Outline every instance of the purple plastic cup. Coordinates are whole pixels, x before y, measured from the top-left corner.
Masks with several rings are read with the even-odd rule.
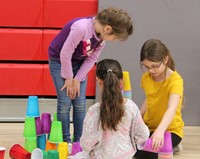
[[[169,152],[169,153],[173,152],[172,143],[171,133],[169,132],[165,132],[164,137],[164,144],[160,151],[161,152],[166,152],[164,153]]]
[[[75,155],[77,153],[82,151],[82,149],[80,145],[80,142],[74,142],[72,145],[72,151],[71,155]]]
[[[49,113],[42,113],[42,117],[41,121],[42,125],[42,132],[46,134],[49,134],[51,129],[51,114]]]
[[[36,135],[38,136],[42,135],[42,127],[40,117],[35,117],[36,131]]]

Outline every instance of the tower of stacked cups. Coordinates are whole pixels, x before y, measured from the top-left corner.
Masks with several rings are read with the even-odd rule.
[[[129,73],[128,71],[123,71],[123,85],[122,92],[124,97],[131,99],[132,98],[131,87],[131,83]]]
[[[28,99],[26,114],[23,135],[25,139],[24,148],[31,153],[37,148],[41,150],[43,154],[42,158],[45,159],[66,159],[68,155],[68,144],[65,142],[63,142],[62,126],[61,121],[57,121],[57,115],[55,112],[53,117],[53,121],[51,121],[51,114],[49,113],[42,113],[40,117],[39,104],[38,97],[36,96],[29,96]]]
[[[152,147],[152,140],[153,139],[149,138],[144,145],[138,145],[138,149],[145,151],[151,152],[158,153],[158,159],[173,159],[173,151],[172,144],[171,133],[169,132],[165,132],[164,137],[164,143],[163,147],[159,148],[158,150],[154,150]]]

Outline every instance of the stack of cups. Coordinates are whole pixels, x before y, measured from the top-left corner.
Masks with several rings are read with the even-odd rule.
[[[172,142],[171,133],[169,132],[165,132],[164,137],[164,145],[158,153],[158,159],[173,159],[173,151]]]
[[[31,153],[37,146],[36,141],[37,143],[36,138],[36,130],[35,121],[34,117],[26,117],[25,119],[25,123],[24,128],[23,137],[25,137],[25,143],[24,145],[25,149]]]
[[[37,144],[36,135],[41,135],[42,133],[41,128],[40,117],[39,106],[38,97],[36,96],[29,96],[28,99],[26,114],[24,129],[24,133],[23,135],[25,138],[25,149],[31,152],[37,147]]]
[[[173,159],[173,151],[172,144],[171,133],[169,132],[165,132],[164,137],[164,143],[163,147],[157,150],[154,150],[152,147],[152,140],[153,139],[149,138],[144,145],[138,145],[138,149],[140,150],[147,151],[151,152],[158,153],[158,159]]]
[[[131,83],[130,79],[129,72],[125,71],[123,71],[123,81],[124,79],[123,86],[123,91],[122,92],[124,97],[131,99],[132,98],[131,87]]]

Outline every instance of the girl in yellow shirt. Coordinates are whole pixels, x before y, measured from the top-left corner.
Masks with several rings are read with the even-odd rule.
[[[163,146],[164,142],[164,132],[168,131],[172,133],[172,141],[173,147],[177,146],[180,142],[182,140],[184,123],[182,119],[181,109],[182,105],[183,93],[183,80],[175,69],[175,64],[173,59],[170,54],[170,52],[166,46],[159,40],[151,39],[146,41],[142,47],[140,55],[141,68],[143,69],[144,73],[141,80],[141,85],[145,92],[146,98],[140,110],[145,123],[148,127],[151,133],[152,143],[153,149],[158,149]],[[158,154],[150,152],[142,151],[138,151],[135,156],[138,159],[158,159]]]

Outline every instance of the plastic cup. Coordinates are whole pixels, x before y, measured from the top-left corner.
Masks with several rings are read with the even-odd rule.
[[[80,142],[74,142],[72,145],[72,153],[70,154],[75,155],[77,153],[82,151],[82,149],[80,145]]]
[[[42,127],[40,117],[35,117],[36,131],[36,135],[38,136],[42,134]]]
[[[164,137],[164,144],[160,151],[161,152],[166,152],[164,153],[169,152],[169,153],[173,152],[172,143],[171,133],[169,132],[165,132]]]
[[[31,159],[31,153],[29,152],[20,145],[18,144],[14,144],[10,149],[9,154],[10,158],[15,159]]]
[[[4,147],[0,147],[0,159],[4,159],[6,148]]]
[[[25,141],[24,148],[31,153],[36,147],[37,149],[37,142],[36,137],[27,137],[29,138],[25,138]]]
[[[67,142],[62,142],[58,144],[58,145],[59,159],[66,159],[68,156],[68,146]]]
[[[48,159],[47,156],[48,158],[47,154],[48,156],[47,151],[43,150],[42,151],[43,155],[43,159]]]
[[[45,150],[47,151],[52,150],[56,150],[57,149],[57,145],[54,143],[49,142],[49,140],[46,141],[46,146]]]
[[[42,125],[42,132],[48,134],[50,133],[51,127],[51,114],[49,113],[42,113],[41,121]]]
[[[63,142],[62,126],[62,125],[61,121],[53,121],[52,124],[50,135],[49,140],[50,142],[57,143]]]
[[[36,131],[35,118],[33,117],[26,117],[25,120],[24,129],[23,136],[26,137],[36,137]]]
[[[54,112],[53,121],[58,121],[57,118],[57,112]]]
[[[127,91],[123,91],[123,96],[130,99],[132,98],[132,94],[131,90]]]
[[[59,154],[57,150],[49,150],[47,153],[47,158],[50,159],[59,159]]]
[[[138,145],[138,149],[141,150],[151,152],[157,153],[161,150],[159,149],[155,151],[152,147],[152,140],[153,139],[149,138],[144,145]]]
[[[159,152],[158,155],[158,159],[173,159],[173,152]]]
[[[36,117],[40,116],[39,107],[38,97],[36,96],[29,96],[28,99],[27,109],[26,112],[26,116],[32,117]]]
[[[31,158],[32,159],[43,159],[43,153],[41,149],[37,148],[36,148],[32,151]]]
[[[124,91],[131,90],[131,84],[130,79],[129,72],[125,71],[123,71],[123,80],[124,78],[123,89]]]
[[[42,135],[37,137],[37,148],[40,148],[41,150],[45,150],[46,144],[46,134],[42,134]]]

